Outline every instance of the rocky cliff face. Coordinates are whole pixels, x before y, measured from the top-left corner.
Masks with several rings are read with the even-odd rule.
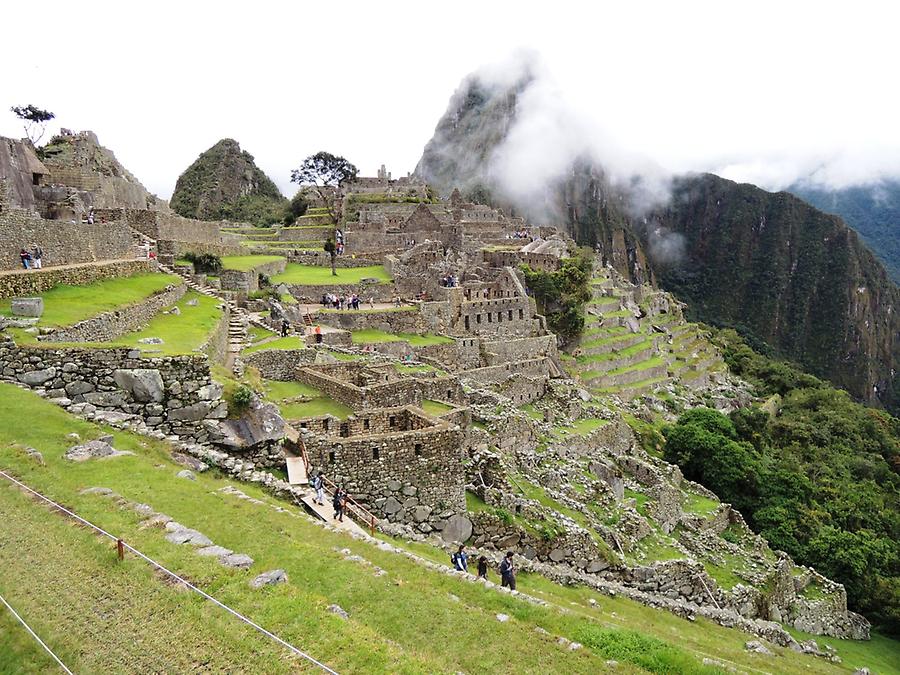
[[[600,161],[573,158],[570,170],[538,196],[555,222],[564,224],[579,243],[598,247],[606,261],[633,282],[658,279],[691,305],[691,315],[708,323],[737,325],[755,341],[766,343],[776,355],[798,361],[815,374],[826,377],[864,401],[894,407],[898,399],[896,365],[900,360],[900,323],[895,312],[900,308],[900,293],[877,260],[843,222],[786,193],[772,194],[750,185],[739,185],[712,175],[683,177],[675,181],[669,204],[651,212],[636,210],[625,186],[610,181]],[[457,185],[495,205],[531,208],[506,198],[493,160],[516,123],[519,102],[534,78],[529,73],[500,88],[469,76],[454,95],[415,171],[445,194]]]
[[[246,212],[262,210],[283,204],[285,200],[272,180],[256,166],[253,156],[242,150],[235,140],[223,139],[203,153],[180,175],[170,202],[171,207],[182,216],[204,220],[237,219],[248,217]]]
[[[829,379],[861,399],[890,406],[896,405],[896,365],[900,360],[899,319],[900,291],[858,236],[840,218],[823,213],[791,194],[767,192],[752,185],[738,184],[710,174],[676,180],[670,205],[654,214],[659,223],[685,237],[683,256],[667,265],[654,264],[661,284],[689,303],[689,314],[710,322],[732,325],[770,346],[774,352],[800,362],[813,373]]]

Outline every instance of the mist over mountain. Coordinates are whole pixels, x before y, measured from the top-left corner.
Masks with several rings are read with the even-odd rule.
[[[579,243],[597,247],[605,261],[634,281],[656,280],[682,297],[695,317],[708,323],[738,327],[752,342],[778,356],[798,361],[815,374],[831,379],[862,400],[891,407],[897,402],[896,364],[900,361],[900,322],[895,311],[900,305],[900,292],[876,258],[841,219],[823,213],[794,196],[734,182],[709,174],[673,177],[652,162],[618,147],[606,133],[566,106],[539,65],[527,57],[467,76],[452,97],[415,171],[445,194],[459,186],[469,197],[504,206],[539,221],[565,225]]]

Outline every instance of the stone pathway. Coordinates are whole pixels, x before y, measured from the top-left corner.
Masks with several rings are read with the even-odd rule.
[[[27,269],[21,268],[10,270],[0,270],[0,277],[4,277],[30,275],[38,275],[53,271],[84,268],[117,264],[124,262],[130,262],[136,260],[145,260],[142,258],[124,258],[120,259],[106,259],[81,263],[76,263],[64,265],[49,266],[45,266],[40,269]]]
[[[301,501],[321,520],[326,522],[336,529],[359,535],[366,535],[367,533],[351,518],[345,514],[343,521],[337,520],[333,518],[334,510],[332,504],[327,499],[325,505],[319,505],[315,500],[315,496],[313,491],[309,490],[305,495],[301,497]]]

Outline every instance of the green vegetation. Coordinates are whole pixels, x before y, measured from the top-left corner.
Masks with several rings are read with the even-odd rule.
[[[698,481],[741,510],[750,525],[770,542],[772,548],[785,550],[799,561],[846,585],[850,605],[888,632],[900,633],[900,421],[883,412],[854,403],[848,395],[784,363],[774,362],[750,350],[732,331],[720,335],[727,362],[739,374],[755,383],[761,396],[780,395],[780,404],[765,409],[755,406],[737,410],[729,416],[705,408],[684,412],[676,424],[666,429],[665,459],[678,463],[687,478]]]
[[[380,283],[386,283],[392,280],[382,265],[348,268],[336,268],[337,275],[332,277],[331,268],[293,263],[288,263],[284,273],[273,276],[271,280],[273,284],[321,285],[344,284],[359,284],[364,279],[369,278],[378,279]]]
[[[42,294],[44,301],[44,312],[37,325],[64,327],[95,316],[103,312],[122,308],[140,301],[170,285],[179,285],[183,283],[180,277],[174,275],[156,274],[144,274],[132,276],[108,279],[81,286],[58,285]],[[0,314],[11,316],[10,299],[2,299],[0,303]]]
[[[418,347],[430,346],[440,344],[451,344],[453,340],[444,336],[429,334],[422,335],[409,333],[390,333],[375,329],[365,329],[352,332],[352,342],[355,344],[372,344],[390,342],[407,341],[411,346]]]
[[[276,185],[256,166],[252,155],[241,150],[237,142],[231,139],[223,139],[199,156],[178,179],[170,204],[178,215],[205,220],[227,219],[237,222],[248,222],[257,226],[268,226],[281,220],[289,203],[281,194]]]
[[[266,399],[277,404],[283,417],[287,419],[299,419],[330,414],[340,419],[344,419],[353,412],[350,408],[324,395],[317,389],[296,381],[263,380],[262,385],[262,391]]]
[[[527,286],[535,298],[540,313],[546,316],[549,328],[565,342],[572,341],[580,335],[584,328],[585,321],[584,306],[591,298],[590,282],[593,262],[593,252],[587,248],[581,248],[575,257],[563,259],[560,270],[552,272],[533,270],[525,264],[521,268]]]
[[[270,255],[248,255],[246,256],[225,256],[221,258],[222,268],[228,270],[234,270],[246,272],[252,270],[261,265],[275,261],[284,260],[284,256]]]
[[[222,311],[218,309],[219,299],[192,292],[187,292],[177,304],[181,314],[158,314],[141,330],[126,334],[110,342],[101,344],[112,346],[127,346],[146,351],[157,351],[165,355],[188,354],[195,352],[206,343],[222,317]],[[146,344],[137,342],[146,337],[157,337],[163,340],[163,344]],[[187,304],[192,300],[196,300],[197,304],[193,306]]]
[[[447,404],[442,402],[428,399],[423,399],[422,404],[422,409],[426,412],[435,416],[439,416],[448,411],[453,409],[453,406]]]
[[[279,350],[291,350],[302,349],[306,347],[303,337],[292,336],[278,338],[261,344],[254,344],[244,349],[243,354],[249,354],[258,351],[274,349]]]
[[[191,263],[195,272],[210,275],[218,275],[221,271],[223,267],[221,258],[217,255],[206,253],[198,254],[191,252],[184,254],[183,258],[178,261],[180,263],[184,262]]]

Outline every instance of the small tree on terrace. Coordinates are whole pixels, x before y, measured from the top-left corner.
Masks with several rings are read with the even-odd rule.
[[[47,122],[55,118],[55,114],[49,111],[38,108],[30,104],[26,106],[14,106],[10,109],[18,118],[24,122],[24,127],[26,135],[33,145],[37,145],[45,133]]]
[[[354,179],[358,173],[358,168],[343,157],[333,155],[323,151],[307,157],[303,162],[300,168],[293,170],[291,174],[291,181],[303,186],[311,187],[320,198],[336,226],[339,224],[341,204],[339,189],[343,184]]]
[[[337,244],[333,238],[329,237],[324,243],[323,250],[328,253],[330,256],[332,275],[337,277],[336,266]]]

